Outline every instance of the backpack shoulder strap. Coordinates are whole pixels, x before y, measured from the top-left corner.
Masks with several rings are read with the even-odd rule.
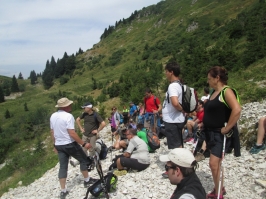
[[[97,125],[97,129],[99,126],[99,122],[97,118],[97,113],[94,111],[93,113],[95,122]]]
[[[104,144],[102,140],[101,139],[101,143],[100,141],[96,141],[96,143],[100,144],[102,148],[103,143]]]
[[[159,107],[156,100],[156,96],[154,96],[154,103],[156,106],[158,110]]]
[[[229,108],[230,108],[225,99],[225,92],[227,88],[230,88],[234,93],[238,102],[239,103],[240,103],[240,99],[238,94],[236,90],[237,89],[232,88],[228,86],[225,86],[222,90],[220,96],[225,105]]]
[[[182,93],[184,93],[184,89],[183,86],[179,80],[176,80],[170,83],[177,83],[181,86],[182,90]],[[170,103],[169,94],[167,90],[167,97],[168,103]],[[182,95],[182,97],[183,97],[183,96]]]

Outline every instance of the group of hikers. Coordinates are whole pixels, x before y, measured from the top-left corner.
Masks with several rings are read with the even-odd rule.
[[[189,113],[185,113],[182,106],[182,97],[183,93],[180,76],[180,67],[178,63],[172,62],[165,65],[165,75],[169,82],[169,85],[162,104],[157,97],[153,95],[151,89],[146,89],[143,101],[139,108],[131,101],[129,109],[125,106],[121,115],[115,106],[113,107],[110,120],[112,135],[112,145],[109,150],[121,150],[122,154],[115,157],[111,168],[116,176],[125,175],[130,169],[142,171],[149,167],[150,163],[150,152],[155,152],[149,146],[147,134],[148,131],[157,132],[157,134],[163,133],[166,138],[166,142],[167,146],[170,151],[167,155],[161,155],[159,158],[161,162],[165,162],[165,171],[161,174],[165,177],[168,178],[171,184],[176,185],[176,188],[170,199],[203,199],[207,198],[212,199],[216,198],[223,199],[226,192],[223,183],[224,174],[222,164],[224,153],[234,149],[234,156],[240,156],[240,148],[237,127],[237,122],[240,117],[241,109],[237,95],[234,90],[227,85],[228,75],[227,71],[223,67],[217,66],[212,67],[207,73],[207,81],[212,90],[210,93],[208,88],[204,88],[204,95],[198,102],[195,112]],[[72,101],[66,98],[61,98],[57,102],[58,111],[52,114],[50,121],[51,132],[54,146],[54,150],[58,155],[60,166],[58,175],[61,188],[60,198],[65,198],[69,192],[66,188],[66,182],[69,159],[72,157],[79,161],[81,171],[84,177],[84,188],[95,182],[95,179],[89,177],[87,167],[87,150],[89,150],[89,156],[93,156],[97,150],[96,141],[99,137],[99,133],[106,125],[101,116],[93,109],[93,105],[88,102],[83,105],[84,111],[76,120],[76,123],[83,134],[81,140],[75,131],[75,120],[72,114],[70,114]],[[213,179],[214,187],[212,191],[207,194],[195,172],[199,161],[205,159],[205,152],[209,151],[209,164]],[[264,118],[259,121],[258,140],[249,153],[257,153],[261,150],[265,149],[263,142],[266,126],[266,119]],[[188,149],[184,148],[184,142],[200,146],[195,149],[194,153]],[[84,119],[84,128],[79,122]],[[120,121],[123,114],[123,122]]]

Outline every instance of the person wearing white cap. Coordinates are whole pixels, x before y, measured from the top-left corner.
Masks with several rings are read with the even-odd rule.
[[[89,184],[93,184],[96,180],[89,177],[87,167],[88,162],[87,157],[82,148],[83,147],[87,148],[87,149],[91,148],[91,144],[85,142],[81,140],[75,131],[74,125],[75,121],[73,115],[69,113],[71,110],[71,104],[74,102],[66,98],[62,98],[57,101],[56,106],[59,110],[51,115],[50,120],[51,138],[52,136],[54,146],[54,150],[58,155],[60,166],[58,175],[61,188],[60,198],[64,199],[69,192],[67,191],[66,186],[66,180],[67,176],[68,164],[70,156],[74,157],[76,159],[80,162],[80,170],[84,177],[84,187],[88,187]]]
[[[101,116],[95,111],[93,110],[93,106],[90,102],[86,102],[81,108],[84,108],[84,112],[78,117],[77,116],[76,122],[79,127],[81,132],[83,133],[82,138],[83,141],[90,143],[92,147],[89,150],[90,154],[89,154],[91,157],[95,155],[95,149],[96,145],[97,135],[105,126],[105,123]],[[80,121],[83,119],[84,121],[84,129],[82,126]],[[87,155],[87,149],[85,148],[83,148],[84,151]]]
[[[177,148],[172,150],[169,154],[165,155],[161,155],[159,158],[161,162],[166,162],[165,169],[167,172],[170,183],[177,186],[171,198],[172,199],[206,199],[206,193],[198,177],[195,172],[197,165],[197,163],[192,153],[188,149],[182,148]]]

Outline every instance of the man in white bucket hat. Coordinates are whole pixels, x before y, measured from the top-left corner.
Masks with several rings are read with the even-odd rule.
[[[206,199],[206,193],[198,177],[195,172],[197,165],[197,163],[192,153],[188,149],[182,148],[177,148],[172,150],[171,150],[169,154],[165,155],[161,155],[159,158],[161,162],[166,162],[165,169],[167,173],[170,183],[177,186],[171,198],[172,199]]]
[[[76,159],[80,162],[80,170],[84,177],[84,187],[88,187],[90,183],[93,184],[96,180],[89,177],[87,167],[88,162],[87,161],[87,157],[82,148],[83,147],[87,148],[87,149],[91,148],[91,145],[81,140],[75,131],[74,125],[75,121],[73,115],[69,113],[71,110],[71,106],[73,102],[67,98],[62,98],[57,101],[57,105],[58,111],[52,114],[50,118],[50,124],[51,134],[53,141],[54,147],[54,151],[58,153],[58,155],[60,166],[58,175],[61,188],[60,198],[64,199],[69,192],[67,191],[66,186],[66,180],[67,176],[68,164],[70,156],[74,157]]]

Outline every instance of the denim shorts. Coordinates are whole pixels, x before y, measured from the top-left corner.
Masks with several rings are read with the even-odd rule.
[[[208,148],[210,149],[210,153],[215,156],[219,158],[222,158],[222,152],[223,148],[224,136],[221,132],[217,131],[207,131],[208,135],[213,134],[213,138],[215,139],[211,142],[214,142],[210,145],[209,143]]]

